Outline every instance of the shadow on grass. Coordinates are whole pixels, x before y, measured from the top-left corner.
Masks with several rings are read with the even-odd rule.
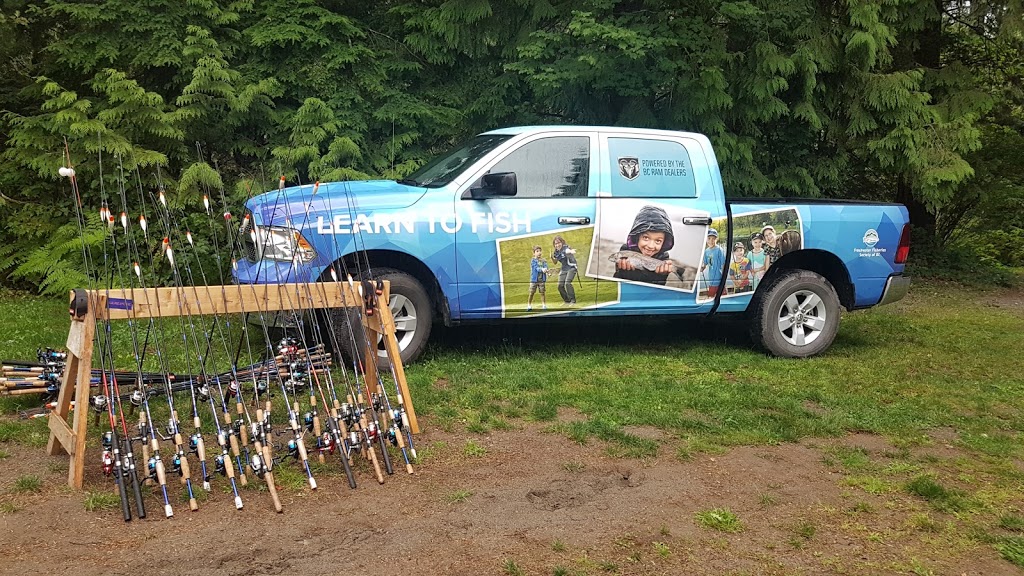
[[[428,355],[476,351],[512,347],[528,352],[550,352],[552,348],[567,350],[581,347],[591,351],[602,348],[612,351],[639,347],[686,347],[716,344],[739,350],[752,350],[754,346],[745,324],[738,320],[722,320],[707,321],[682,317],[667,319],[648,317],[629,318],[557,319],[506,320],[499,324],[471,324],[454,327],[435,326],[428,349]]]

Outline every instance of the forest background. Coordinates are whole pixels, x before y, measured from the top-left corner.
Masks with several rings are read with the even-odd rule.
[[[202,194],[209,194],[219,212],[221,192],[235,211],[251,192],[271,189],[280,173],[290,182],[402,177],[452,145],[482,130],[522,124],[588,124],[645,127],[703,132],[714,142],[728,195],[849,198],[906,203],[914,225],[915,272],[986,284],[1011,281],[1013,268],[1024,266],[1024,34],[1021,0],[961,1],[932,0],[618,1],[497,0],[335,1],[0,0],[0,286],[55,293],[87,284],[81,263],[83,241],[95,251],[104,242],[98,207],[124,187],[133,210],[140,192],[164,184],[172,208],[198,235],[204,232]],[[63,163],[65,137],[78,174],[89,229],[79,235],[72,192],[56,171]]]

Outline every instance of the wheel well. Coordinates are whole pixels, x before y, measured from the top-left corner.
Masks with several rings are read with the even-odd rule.
[[[836,291],[841,304],[849,311],[853,308],[855,301],[854,287],[846,267],[837,256],[824,250],[808,249],[789,253],[781,257],[778,262],[772,264],[761,283],[762,286],[770,285],[770,281],[786,270],[800,269],[814,272],[822,276],[832,284]]]
[[[368,260],[371,270],[377,268],[393,268],[411,275],[419,281],[426,291],[435,313],[443,319],[445,326],[450,325],[450,313],[447,301],[433,272],[421,260],[402,252],[387,250],[367,250],[369,251],[346,254],[342,259],[345,268],[351,271],[360,270],[366,268]]]

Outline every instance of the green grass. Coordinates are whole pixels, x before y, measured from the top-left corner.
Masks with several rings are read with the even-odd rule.
[[[970,508],[972,504],[961,491],[946,488],[940,484],[933,478],[926,475],[921,475],[908,482],[905,487],[906,491],[927,501],[938,510],[949,512],[959,512]]]
[[[39,492],[42,487],[42,481],[38,476],[32,475],[23,475],[16,479],[13,487],[13,491],[22,493],[31,492]]]
[[[485,447],[478,444],[472,440],[468,440],[463,448],[463,455],[470,457],[482,457],[487,454],[487,450]]]
[[[461,489],[445,495],[445,500],[449,503],[453,504],[460,503],[467,501],[473,494],[470,490]]]
[[[84,506],[86,511],[109,510],[118,508],[120,504],[119,496],[109,491],[100,491],[96,492],[87,492],[84,501]]]
[[[696,520],[701,526],[723,532],[733,533],[738,532],[743,530],[743,526],[737,515],[726,508],[715,508],[715,509],[698,512],[696,515]]]
[[[504,573],[510,576],[521,576],[525,575],[524,570],[512,559],[505,559],[502,564],[502,568]]]
[[[1011,372],[1008,353],[1020,348],[1024,319],[1020,311],[991,306],[993,294],[948,284],[916,282],[907,301],[845,315],[835,344],[824,356],[799,361],[771,358],[751,348],[743,329],[678,319],[618,320],[558,323],[539,331],[533,323],[438,330],[423,359],[406,370],[420,422],[441,430],[487,432],[539,421],[544,429],[599,448],[616,458],[672,457],[699,460],[741,445],[766,446],[812,438],[839,438],[852,432],[882,435],[896,448],[879,452],[839,446],[820,450],[822,458],[840,471],[852,497],[842,510],[921,532],[997,547],[1006,559],[1022,557],[1019,485],[1024,476],[1011,462],[1024,456],[1024,382]],[[6,294],[0,301],[0,346],[6,357],[32,359],[38,347],[63,345],[69,325],[63,300]],[[20,421],[15,412],[38,403],[23,397],[0,397],[0,460],[16,445],[42,448],[48,435],[45,420]],[[279,483],[295,490],[308,490],[304,474],[293,461],[274,467]],[[125,323],[114,323],[115,355],[120,366],[131,367],[131,342]],[[463,447],[439,444],[421,447],[421,458],[456,456]],[[184,371],[180,342],[165,346],[173,370]],[[900,514],[889,509],[889,501],[928,503]],[[275,404],[274,426],[282,430],[286,423],[280,402]],[[780,497],[769,487],[759,504],[773,507]],[[167,408],[162,399],[154,403],[154,419],[165,421]],[[662,432],[657,441],[633,432],[645,426]],[[472,495],[464,490],[447,495],[448,502],[463,502]],[[955,429],[952,440],[937,439],[933,429]],[[96,447],[103,425],[90,428],[90,447]],[[939,456],[944,443],[952,444],[959,457]],[[205,431],[213,430],[208,409],[201,413]],[[177,396],[179,410],[191,404],[187,393]],[[153,369],[156,361],[150,354],[146,368]],[[915,516],[924,507],[931,515]],[[167,323],[166,334],[178,333]]]

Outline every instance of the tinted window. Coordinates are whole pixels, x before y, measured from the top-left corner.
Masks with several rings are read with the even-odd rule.
[[[482,135],[476,137],[463,145],[431,161],[400,182],[416,186],[437,187],[446,185],[453,179],[503,142],[509,139],[509,135]]]
[[[516,149],[490,169],[489,173],[515,172],[517,181],[517,198],[587,197],[589,187],[589,164],[590,138],[582,135],[572,137],[552,137],[535,140]]]

